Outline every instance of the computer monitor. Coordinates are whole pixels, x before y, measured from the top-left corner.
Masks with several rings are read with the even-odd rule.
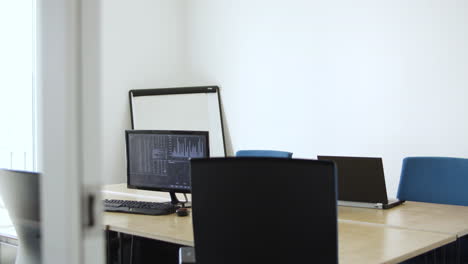
[[[191,192],[190,173],[190,158],[204,158],[209,157],[209,136],[207,131],[180,131],[146,130],[127,130],[126,135],[127,171],[127,186],[129,188],[170,192],[172,203],[177,204],[179,202],[175,194],[176,192],[187,193]]]
[[[40,236],[40,197],[39,192],[40,174],[32,172],[15,171],[3,169],[0,169],[0,195],[8,212],[18,237],[19,244],[16,262],[18,264],[32,264],[41,262]]]

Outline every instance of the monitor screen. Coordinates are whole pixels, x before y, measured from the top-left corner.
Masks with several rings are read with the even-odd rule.
[[[208,132],[204,131],[171,131],[149,130],[132,130],[126,132],[127,156],[127,179],[128,187],[140,189],[179,192],[191,192],[189,158],[204,158],[209,157],[209,151]]]

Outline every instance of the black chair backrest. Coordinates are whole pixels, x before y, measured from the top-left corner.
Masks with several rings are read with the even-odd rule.
[[[336,184],[335,166],[332,162],[326,161],[268,158],[214,158],[191,160],[191,175],[195,248],[197,263],[205,264],[216,263],[338,263],[337,233]]]

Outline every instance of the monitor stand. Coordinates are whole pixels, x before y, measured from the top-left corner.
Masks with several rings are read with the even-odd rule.
[[[191,202],[185,201],[179,201],[176,195],[176,193],[171,191],[172,192],[169,192],[171,200],[171,203],[174,205],[179,205],[183,207],[191,208]]]
[[[171,203],[175,205],[181,204],[180,203],[180,202],[177,197],[175,192],[170,191],[172,192],[170,192]]]

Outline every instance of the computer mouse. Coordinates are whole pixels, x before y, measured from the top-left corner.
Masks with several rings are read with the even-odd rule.
[[[180,208],[176,210],[176,212],[177,216],[188,216],[189,214],[189,212],[187,208]]]

